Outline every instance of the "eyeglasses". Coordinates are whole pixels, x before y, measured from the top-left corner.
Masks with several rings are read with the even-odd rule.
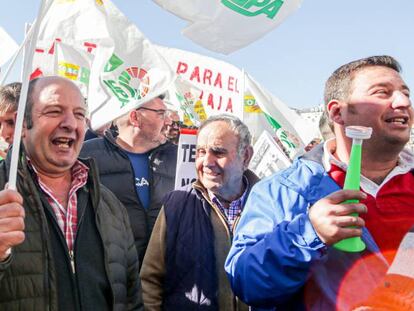
[[[163,119],[166,117],[167,111],[168,110],[162,109],[155,109],[144,107],[140,107],[135,110],[146,110],[151,111],[157,113],[158,116]]]
[[[172,121],[171,123],[171,127],[180,128],[182,126],[182,122],[180,121]]]

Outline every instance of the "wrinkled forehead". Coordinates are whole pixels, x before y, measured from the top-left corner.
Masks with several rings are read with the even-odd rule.
[[[403,79],[400,73],[393,69],[385,66],[367,66],[369,67],[364,67],[354,72],[351,77],[351,91],[360,86],[385,85],[391,85],[396,88],[402,90],[409,90],[409,88]]]
[[[204,127],[198,132],[197,141],[197,146],[210,147],[216,146],[228,148],[238,143],[238,138],[237,134],[233,132],[233,131],[228,124],[222,121],[216,121],[218,122],[213,122],[209,124]]]
[[[154,109],[166,109],[166,106],[163,100],[157,97],[149,101],[144,103],[141,107],[149,108]]]
[[[61,80],[53,80],[49,81],[39,81],[35,88],[32,97],[35,105],[42,105],[63,104],[70,105],[74,107],[81,107],[86,109],[86,104],[84,99],[78,87],[69,81]]]

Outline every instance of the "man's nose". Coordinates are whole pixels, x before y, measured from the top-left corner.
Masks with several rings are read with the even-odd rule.
[[[76,128],[77,124],[77,120],[74,114],[72,113],[65,113],[63,117],[63,119],[60,125],[65,128],[72,130]]]
[[[168,116],[166,115],[164,118],[164,125],[167,126],[171,126],[172,124],[172,119]]]
[[[407,108],[411,106],[412,105],[409,96],[400,91],[395,91],[393,100],[392,105],[392,106],[394,109],[401,108]]]
[[[210,166],[214,165],[216,159],[213,153],[211,152],[206,152],[206,154],[204,156],[203,161],[203,165],[207,167],[212,167]]]

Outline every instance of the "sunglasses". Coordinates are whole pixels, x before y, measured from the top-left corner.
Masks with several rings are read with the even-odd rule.
[[[183,123],[180,121],[172,121],[171,124],[172,127],[179,128],[183,126]]]

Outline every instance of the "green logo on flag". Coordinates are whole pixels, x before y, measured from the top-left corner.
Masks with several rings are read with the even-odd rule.
[[[267,120],[274,130],[278,139],[279,139],[283,146],[285,150],[284,150],[288,157],[291,158],[295,151],[296,147],[296,146],[291,140],[287,133],[278,122],[265,112],[264,114]]]
[[[103,79],[103,82],[112,94],[116,97],[120,104],[120,108],[124,107],[128,103],[132,100],[140,100],[148,94],[149,90],[150,80],[146,70],[135,66],[119,68],[125,62],[116,55],[114,53],[106,64],[104,69],[105,73],[111,73],[113,79]],[[119,71],[114,72],[117,68]],[[122,68],[123,70],[119,73]]]
[[[111,58],[108,61],[106,65],[105,64],[104,72],[109,72],[113,71],[121,65],[123,64],[123,61],[117,56],[118,55],[112,54]]]
[[[284,0],[221,0],[222,4],[226,6],[230,9],[238,13],[248,17],[255,16],[262,14],[266,15],[268,18],[273,19],[276,15],[280,9],[283,4]]]

